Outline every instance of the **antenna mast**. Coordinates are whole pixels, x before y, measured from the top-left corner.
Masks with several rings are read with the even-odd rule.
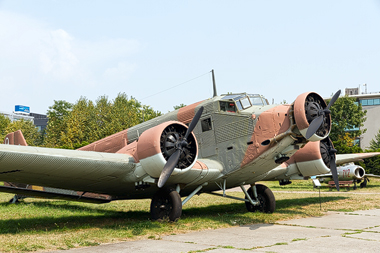
[[[212,74],[213,88],[213,97],[216,97],[217,96],[216,85],[215,80],[214,71],[212,68],[211,72]]]

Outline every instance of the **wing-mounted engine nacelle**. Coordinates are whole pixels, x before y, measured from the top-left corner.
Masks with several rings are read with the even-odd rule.
[[[345,166],[341,166],[337,168],[338,176],[339,176],[339,180],[343,181],[356,180],[362,180],[365,175],[365,169],[360,166],[353,164],[349,164]]]
[[[325,139],[328,135],[331,129],[331,117],[329,113],[324,113],[323,111],[327,106],[325,102],[322,97],[318,94],[313,92],[309,92],[301,94],[297,97],[294,103],[294,116],[297,127],[303,136],[310,141],[317,141]],[[306,137],[306,134],[312,121],[320,116],[323,113],[323,119],[322,123],[316,132],[309,138]]]
[[[180,145],[180,143],[184,137],[188,127],[183,123],[175,121],[168,121],[147,130],[143,132],[139,138],[137,145],[137,154],[142,167],[147,174],[154,178],[159,178],[162,171],[169,158],[176,150],[176,145]],[[198,153],[198,145],[194,134],[192,132],[187,139],[187,145],[181,149],[184,151],[181,154],[177,165],[172,174],[173,175],[185,172],[192,168],[196,161]]]
[[[294,154],[287,163],[288,163],[290,168],[295,166],[302,175],[303,177],[307,177],[321,174],[325,174],[330,172],[330,162],[331,156],[329,156],[329,148],[328,138],[327,138],[319,142],[310,142],[308,143]]]

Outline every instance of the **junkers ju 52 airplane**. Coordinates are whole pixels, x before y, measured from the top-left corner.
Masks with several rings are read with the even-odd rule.
[[[150,210],[152,220],[167,219],[174,221],[181,217],[183,205],[196,194],[207,193],[228,197],[226,189],[240,186],[246,198],[229,197],[244,201],[248,211],[274,212],[275,208],[275,197],[267,186],[255,183],[271,175],[276,177],[274,168],[285,162],[292,161],[292,156],[309,142],[317,142],[320,150],[319,155],[305,156],[290,163],[278,175],[306,177],[331,172],[337,183],[337,176],[334,149],[328,137],[331,127],[331,119],[329,109],[339,96],[340,92],[335,93],[328,106],[318,93],[310,92],[299,95],[292,104],[282,105],[270,105],[262,96],[243,93],[217,96],[214,90],[214,97],[179,109],[112,135],[76,150],[69,150],[0,144],[0,181],[3,181],[71,190],[82,194],[73,194],[72,200],[103,203],[115,200],[152,198]],[[44,196],[44,192],[33,189],[23,189],[1,185],[0,191],[36,196]],[[104,194],[108,198],[93,198],[84,194],[89,193]],[[65,195],[46,192],[48,197]],[[248,184],[252,186],[247,190],[243,186]],[[223,195],[214,191],[223,190]]]

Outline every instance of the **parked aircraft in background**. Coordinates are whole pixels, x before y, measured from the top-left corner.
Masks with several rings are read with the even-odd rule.
[[[299,95],[292,105],[269,105],[266,99],[260,95],[242,93],[217,96],[182,108],[125,130],[76,150],[67,150],[15,145],[0,145],[0,181],[26,184],[68,190],[73,193],[57,193],[32,189],[7,186],[1,186],[0,191],[26,195],[66,197],[70,199],[79,201],[108,202],[114,200],[151,198],[151,216],[153,220],[169,218],[172,222],[180,218],[183,205],[196,194],[207,193],[227,197],[225,189],[240,186],[246,197],[240,200],[245,201],[248,211],[274,212],[275,208],[274,194],[266,186],[255,183],[263,180],[270,175],[274,176],[278,165],[287,162],[289,167],[281,173],[290,178],[298,176],[306,177],[327,173],[331,170],[335,183],[338,179],[335,161],[335,151],[328,137],[331,127],[331,119],[329,109],[339,96],[339,90],[327,105],[317,93],[309,92]],[[302,151],[307,142],[315,142],[325,154],[292,157],[298,150]],[[7,136],[6,143],[15,143],[17,133]],[[94,197],[86,196],[88,192],[99,194]],[[243,186],[247,184],[252,185],[248,191]],[[214,192],[223,189],[223,195]]]
[[[348,163],[344,165],[337,167],[337,169],[338,177],[339,181],[351,181],[351,179],[354,183],[354,189],[358,188],[357,187],[356,184],[359,183],[361,188],[366,187],[368,182],[370,181],[369,178],[380,178],[380,175],[368,174],[366,174],[364,168],[360,166],[353,163]],[[329,173],[328,174],[318,175],[316,177],[320,182],[324,182],[327,183],[332,180],[332,175],[333,174]]]
[[[286,185],[291,183],[291,180],[298,180],[309,179],[311,175],[306,172],[310,170],[308,166],[312,165],[307,161],[314,160],[324,161],[322,162],[327,165],[330,163],[330,157],[329,153],[331,142],[328,136],[326,139],[316,142],[309,142],[303,148],[298,151],[287,161],[270,171],[262,181],[279,181],[280,185]],[[342,166],[337,167],[338,181],[353,181],[355,185],[363,181],[360,186],[364,188],[369,180],[368,177],[380,178],[380,176],[371,174],[366,174],[364,168],[358,165],[355,165],[353,162],[362,160],[363,159],[380,155],[380,152],[372,152],[368,153],[338,154],[335,155],[335,163]],[[331,171],[327,173],[322,173],[313,175],[321,182],[325,182],[327,183],[334,180]],[[290,173],[293,171],[299,171],[303,172],[300,174]]]

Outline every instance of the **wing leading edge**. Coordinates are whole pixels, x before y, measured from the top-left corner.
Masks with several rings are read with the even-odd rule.
[[[99,193],[113,194],[117,194],[122,190],[126,188],[128,177],[132,173],[135,166],[135,162],[132,156],[125,154],[121,154],[94,152],[87,152],[71,150],[54,149],[24,146],[17,146],[0,144],[0,181],[9,181],[17,183],[24,183],[80,191],[87,191]]]

